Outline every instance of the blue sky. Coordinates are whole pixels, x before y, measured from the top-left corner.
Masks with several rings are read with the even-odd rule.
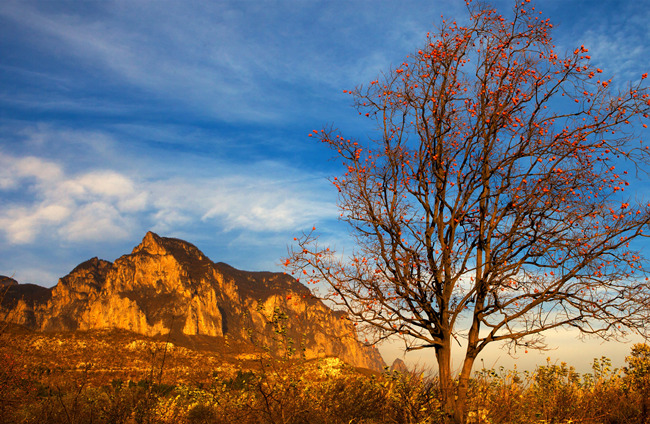
[[[462,0],[413,1],[162,1],[57,1],[0,1],[0,273],[24,282],[52,286],[77,264],[95,255],[111,261],[133,249],[148,230],[192,242],[214,261],[223,261],[243,270],[281,270],[279,263],[294,235],[315,225],[329,242],[347,247],[346,229],[337,223],[336,192],[326,178],[339,173],[329,151],[306,136],[310,131],[331,124],[360,139],[372,134],[373,124],[357,115],[343,91],[365,83],[421,46],[427,31],[440,21],[440,15],[461,21],[468,17]],[[553,36],[560,51],[572,51],[582,43],[589,48],[593,63],[621,83],[647,73],[650,48],[650,1],[540,0],[536,5],[555,25]],[[491,3],[507,15],[512,2],[499,0]]]

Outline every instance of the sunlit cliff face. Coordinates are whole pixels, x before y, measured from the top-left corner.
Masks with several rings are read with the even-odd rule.
[[[335,356],[352,365],[372,369],[381,369],[384,363],[376,349],[366,347],[358,342],[354,328],[344,315],[334,312],[313,296],[309,290],[290,276],[277,273],[239,271],[225,264],[213,262],[194,246],[181,240],[161,237],[149,232],[131,254],[120,257],[114,263],[94,258],[79,265],[51,289],[33,286],[39,294],[38,299],[28,293],[17,296],[9,295],[3,304],[10,320],[42,331],[64,331],[119,328],[150,336],[170,333],[185,336],[212,336],[216,343],[223,343],[223,336],[268,348],[277,355],[287,355],[295,351],[309,358]]]

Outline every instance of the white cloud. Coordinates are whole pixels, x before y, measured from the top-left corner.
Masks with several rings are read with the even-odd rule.
[[[84,241],[126,239],[131,236],[134,224],[133,220],[122,214],[112,205],[105,202],[94,202],[82,205],[75,213],[73,218],[64,226],[59,229],[59,233],[65,238],[70,241],[77,242]]]
[[[644,63],[644,59],[647,55],[646,46],[640,43],[636,44],[638,40],[634,38],[630,39],[629,35],[622,31],[613,32],[611,31],[604,31],[600,30],[590,30],[585,33],[584,40],[584,45],[589,46],[590,52],[599,65],[604,68],[606,75],[616,77],[616,82],[627,81],[631,80],[635,81],[640,79],[643,68],[639,67]]]
[[[116,172],[110,171],[101,171],[84,174],[75,181],[91,196],[105,197],[116,201],[117,209],[126,212],[135,212],[145,208],[147,201],[147,194],[141,191],[137,191],[132,180]]]
[[[274,171],[268,168],[258,169],[259,174],[246,174],[246,170],[235,176],[187,180],[181,179],[158,181],[150,186],[156,211],[155,218],[160,228],[168,228],[179,223],[200,220],[204,222],[217,221],[224,230],[272,231],[295,230],[309,226],[321,220],[335,217],[335,206],[332,199],[319,198],[324,191],[330,191],[325,182],[314,180],[310,177],[288,180],[267,174]]]
[[[166,233],[176,228],[182,227],[192,222],[192,218],[190,215],[179,210],[175,210],[170,207],[168,208],[164,208],[157,211],[152,215],[152,220],[154,223],[152,230],[157,232]]]
[[[303,228],[322,219],[335,216],[335,206],[330,202],[320,200],[307,192],[297,193],[292,191],[299,187],[284,188],[282,182],[278,181],[255,186],[244,178],[239,181],[230,181],[226,186],[216,187],[213,192],[210,207],[200,219],[207,220],[214,218],[222,219],[227,230],[244,228],[256,231],[276,231]]]
[[[14,190],[20,186],[22,195],[13,202],[7,202],[0,214],[0,229],[11,244],[30,244],[45,233],[58,235],[64,240],[75,242],[86,240],[120,240],[139,236],[133,233],[149,227],[162,232],[177,231],[184,226],[200,223],[225,231],[238,230],[256,232],[298,231],[337,216],[332,189],[325,180],[291,170],[278,163],[266,162],[241,166],[224,164],[216,167],[223,176],[207,177],[155,177],[146,181],[138,181],[118,171],[104,170],[68,174],[54,161],[33,157],[19,158],[0,153],[1,181],[10,181],[0,186],[2,190]]]
[[[146,193],[135,188],[134,184],[128,177],[112,171],[97,171],[70,176],[66,175],[61,166],[52,161],[31,156],[21,158],[0,153],[0,190],[12,190],[21,189],[22,195],[14,201],[6,202],[0,214],[0,231],[4,232],[8,241],[14,244],[22,244],[34,242],[43,232],[58,233],[65,240],[73,241],[94,239],[100,236],[106,239],[121,239],[129,236],[128,227],[134,225],[135,218],[130,213],[144,210],[146,206]]]
[[[568,9],[564,24],[567,33],[562,33],[564,46],[567,51],[572,51],[583,43],[589,50],[593,65],[603,69],[604,73],[599,77],[614,78],[612,82],[620,88],[625,88],[628,81],[639,81],[642,73],[647,72],[647,58],[650,53],[648,46],[650,41],[647,27],[647,23],[650,18],[650,9],[641,2],[622,2],[616,8],[618,13],[606,14],[602,11],[608,7],[603,3],[602,7],[585,8],[576,4],[574,10]],[[578,8],[581,12],[576,19],[575,12]]]
[[[0,216],[0,226],[6,234],[9,241],[14,244],[21,244],[33,242],[43,227],[58,224],[71,215],[69,209],[62,205],[46,204],[39,204],[30,208],[18,206],[14,207],[8,206]]]
[[[40,122],[36,122],[26,127],[19,123],[17,127],[12,128],[15,134],[19,136],[24,146],[32,151],[42,151],[56,147],[58,155],[66,154],[72,157],[87,159],[117,159],[123,156],[114,137],[104,132],[95,130],[70,129],[58,127],[53,125]],[[82,107],[90,109],[91,105],[86,102]],[[93,165],[98,165],[95,161]],[[101,112],[110,114],[105,111]]]
[[[35,157],[25,157],[17,160],[14,168],[18,177],[35,177],[44,182],[61,178],[62,174],[61,166]]]
[[[17,158],[0,153],[0,189],[16,189],[22,180],[28,179],[37,181],[40,184],[45,184],[49,181],[54,180],[59,180],[63,174],[60,166],[54,163],[32,156]]]

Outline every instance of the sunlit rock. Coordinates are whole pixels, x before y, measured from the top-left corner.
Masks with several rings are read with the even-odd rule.
[[[7,291],[2,304],[2,318],[41,331],[67,331],[118,328],[149,336],[166,335],[181,337],[214,337],[213,343],[222,343],[228,338],[266,349],[279,356],[301,355],[307,358],[337,357],[354,366],[381,370],[384,364],[377,350],[359,343],[355,329],[342,313],[333,311],[313,296],[309,289],[291,277],[281,273],[241,271],[222,263],[214,263],[192,244],[178,239],[166,238],[149,232],[132,252],[117,259],[114,263],[94,258],[79,265],[51,289],[25,284],[6,283]]]

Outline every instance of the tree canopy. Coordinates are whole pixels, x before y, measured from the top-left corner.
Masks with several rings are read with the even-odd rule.
[[[403,337],[409,349],[433,348],[439,368],[443,396],[450,421],[463,422],[466,394],[472,366],[479,353],[491,342],[503,342],[515,347],[544,348],[543,332],[565,326],[605,338],[615,338],[630,331],[644,333],[650,296],[643,255],[637,241],[649,232],[650,203],[629,193],[629,183],[641,174],[649,158],[648,148],[636,133],[650,112],[650,96],[642,74],[638,82],[625,84],[605,77],[603,71],[592,65],[588,48],[581,44],[568,52],[557,51],[550,37],[552,26],[529,1],[517,2],[509,20],[487,6],[468,4],[471,19],[466,27],[445,19],[417,51],[370,83],[349,91],[359,112],[377,123],[376,135],[365,141],[350,139],[335,129],[314,130],[313,136],[330,147],[343,164],[343,173],[331,180],[339,192],[340,219],[348,224],[357,249],[345,258],[329,246],[320,246],[315,230],[298,238],[286,264],[312,282],[327,283],[329,299],[348,310],[352,319],[368,325],[376,340],[396,335]],[[451,349],[457,340],[463,340],[464,359],[456,385],[451,370]]]

